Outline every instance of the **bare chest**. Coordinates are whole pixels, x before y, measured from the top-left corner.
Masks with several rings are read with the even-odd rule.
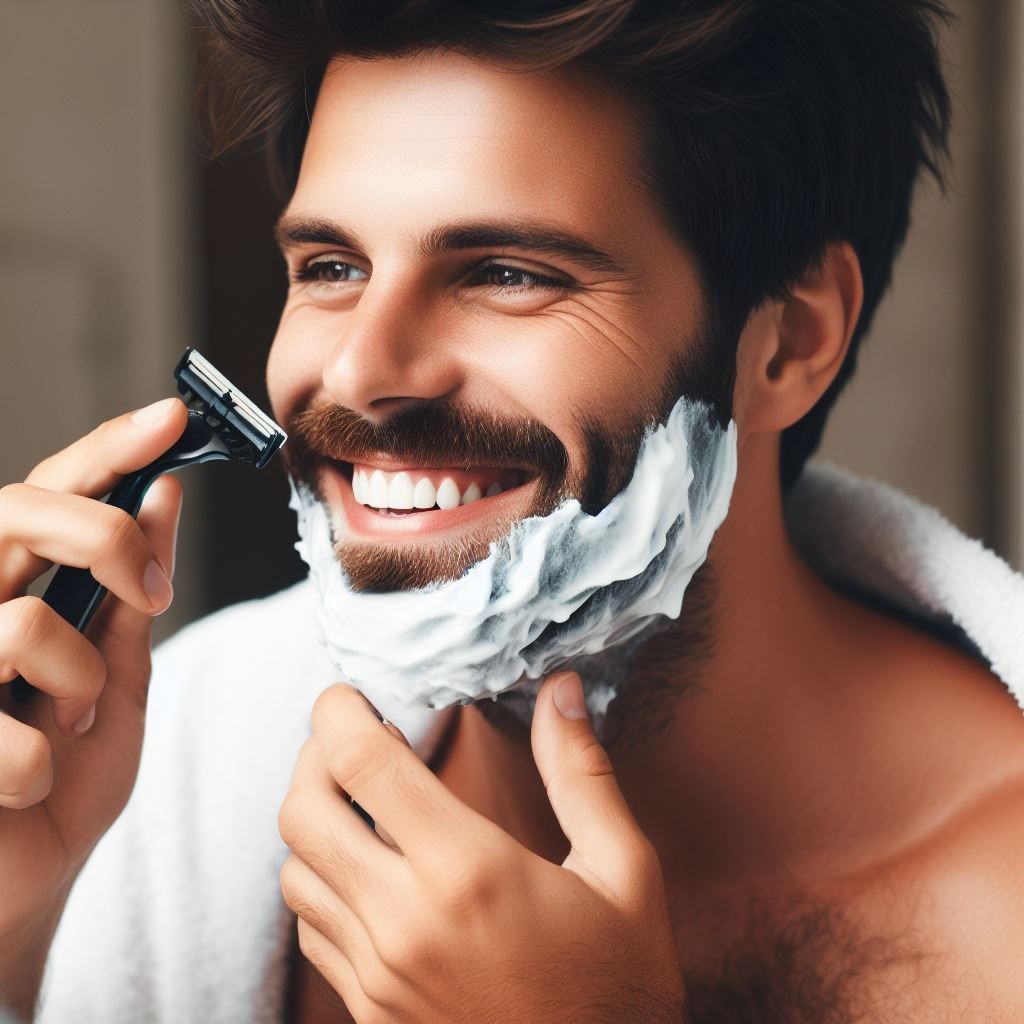
[[[808,903],[790,907],[786,913],[752,912],[735,939],[711,944],[694,938],[693,921],[679,931],[690,936],[679,941],[679,954],[688,994],[688,1024],[759,1024],[774,1020],[805,1024],[840,1024],[883,1019],[892,1009],[888,992],[899,990],[900,979],[919,972],[920,951],[898,937],[869,934],[841,909]],[[341,1000],[294,946],[284,1024],[355,1024]]]

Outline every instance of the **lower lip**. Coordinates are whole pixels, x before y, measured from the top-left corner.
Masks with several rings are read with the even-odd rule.
[[[334,507],[340,506],[344,514],[346,526],[353,535],[381,539],[419,538],[475,526],[488,519],[521,517],[535,485],[534,480],[491,497],[483,497],[469,504],[446,510],[437,509],[396,515],[385,515],[356,501],[348,475],[332,463],[321,466],[321,483],[326,501]]]

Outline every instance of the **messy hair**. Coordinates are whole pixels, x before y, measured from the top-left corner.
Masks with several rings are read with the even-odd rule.
[[[573,65],[600,75],[634,98],[646,141],[643,168],[666,219],[697,261],[715,345],[701,376],[716,392],[708,397],[724,419],[730,415],[738,336],[751,312],[766,301],[785,298],[790,287],[819,264],[829,243],[846,240],[858,255],[864,281],[864,302],[847,357],[830,388],[807,414],[783,433],[779,470],[787,489],[817,446],[834,400],[854,373],[859,344],[891,279],[893,262],[908,230],[913,185],[923,167],[943,188],[951,107],[938,51],[938,30],[949,14],[942,0],[503,0],[186,0],[185,5],[202,36],[199,103],[212,149],[217,154],[253,138],[266,141],[277,183],[287,195],[296,181],[313,105],[326,68],[333,57],[382,58],[442,47],[517,70],[553,70]]]

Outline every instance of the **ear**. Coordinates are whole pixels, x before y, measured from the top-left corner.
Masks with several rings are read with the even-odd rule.
[[[863,297],[863,284],[858,258],[848,242],[829,243],[820,263],[792,284],[790,297],[784,301],[766,303],[751,315],[741,336],[737,354],[737,375],[734,405],[736,422],[743,434],[781,431],[803,417],[826,391],[840,369],[860,314]]]

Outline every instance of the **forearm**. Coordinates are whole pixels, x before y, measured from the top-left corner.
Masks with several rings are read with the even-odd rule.
[[[0,931],[0,1016],[9,1015],[19,1024],[32,1021],[50,947],[66,902],[66,892],[48,908],[37,916],[14,927]]]

